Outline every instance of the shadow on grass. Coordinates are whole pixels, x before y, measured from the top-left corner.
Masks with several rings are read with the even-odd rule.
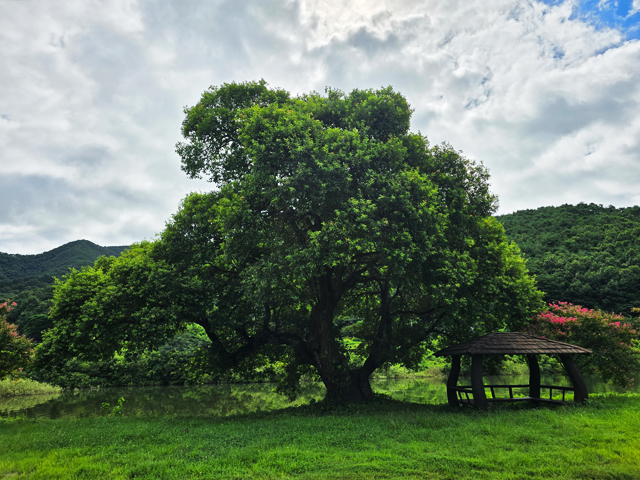
[[[507,403],[492,406],[487,410],[479,410],[469,406],[452,407],[447,404],[423,404],[397,400],[383,394],[376,394],[372,402],[360,403],[334,403],[323,400],[306,404],[267,411],[240,413],[227,416],[196,414],[137,413],[131,416],[126,410],[126,404],[121,418],[160,421],[167,419],[202,421],[206,419],[207,423],[223,424],[236,422],[249,423],[258,420],[274,420],[290,418],[351,417],[411,416],[420,415],[438,417],[486,418],[508,414],[545,411],[566,414],[579,411],[612,410],[634,408],[640,407],[640,393],[612,393],[592,394],[585,404],[570,403],[566,405],[536,404],[529,402]],[[62,418],[58,419],[29,418],[25,416],[0,417],[0,423],[16,421],[33,422],[80,421],[97,417]]]
[[[452,407],[447,404],[438,405],[414,403],[394,399],[386,395],[376,394],[373,401],[364,403],[335,403],[323,401],[264,412],[257,412],[237,415],[220,419],[222,421],[230,421],[275,418],[282,416],[313,417],[336,416],[358,416],[407,413],[414,413],[440,415],[487,416],[503,412],[534,411],[572,411],[576,409],[581,409],[585,410],[620,407],[628,405],[630,399],[640,400],[640,394],[628,393],[606,393],[595,394],[584,404],[578,404],[570,403],[566,405],[542,404],[535,404],[531,402],[518,402],[493,405],[487,410],[479,410],[469,406]]]

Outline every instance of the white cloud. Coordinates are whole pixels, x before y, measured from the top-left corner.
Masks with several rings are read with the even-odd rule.
[[[638,204],[640,109],[640,42],[626,40],[617,30],[597,29],[573,17],[571,2],[551,6],[525,0],[457,1],[356,0],[349,2],[326,0],[220,2],[36,2],[0,2],[0,165],[5,176],[0,219],[0,251],[36,253],[82,237],[100,244],[125,244],[156,234],[187,191],[211,188],[209,184],[187,180],[172,149],[179,136],[183,105],[193,105],[208,85],[263,78],[294,93],[321,91],[327,85],[347,90],[392,85],[416,108],[412,128],[424,132],[434,142],[448,141],[491,169],[493,189],[501,197],[501,211],[583,201],[624,206]],[[16,182],[8,199],[8,181]]]

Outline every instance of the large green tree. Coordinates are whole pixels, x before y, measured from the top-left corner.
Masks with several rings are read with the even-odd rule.
[[[444,343],[499,329],[524,327],[540,306],[541,296],[527,272],[517,247],[508,243],[501,225],[490,217],[497,203],[489,191],[487,171],[447,145],[431,147],[423,135],[409,132],[411,110],[405,98],[391,89],[355,90],[348,95],[334,89],[292,98],[286,91],[269,88],[264,82],[212,86],[195,106],[187,109],[182,131],[186,141],[176,146],[186,173],[193,178],[206,177],[217,186],[213,192],[188,195],[156,243],[148,247],[145,275],[154,277],[148,297],[135,293],[130,301],[125,293],[147,288],[131,265],[131,254],[113,262],[106,275],[115,279],[111,294],[108,312],[97,304],[113,324],[109,329],[110,349],[127,344],[130,349],[138,339],[158,338],[133,325],[129,333],[113,325],[140,322],[169,322],[174,326],[192,322],[203,326],[212,344],[201,360],[214,368],[253,368],[276,357],[287,364],[285,386],[294,387],[301,372],[312,367],[325,384],[329,400],[367,400],[373,396],[368,378],[375,369],[389,362],[413,366],[435,338]],[[363,364],[351,365],[342,342],[338,325],[343,318],[355,319]],[[167,274],[156,275],[150,265]],[[65,316],[57,305],[53,314]],[[44,351],[52,344],[45,339]]]

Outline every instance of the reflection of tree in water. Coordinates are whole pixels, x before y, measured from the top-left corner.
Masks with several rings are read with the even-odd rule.
[[[324,395],[324,386],[314,383],[303,384],[301,395],[295,402],[289,402],[285,396],[274,393],[275,384],[256,384],[203,385],[188,387],[144,387],[112,388],[71,391],[28,403],[18,404],[12,408],[4,408],[4,404],[0,403],[0,414],[13,416],[23,414],[30,418],[82,417],[99,415],[101,406],[103,402],[115,405],[121,396],[125,398],[124,411],[126,415],[197,415],[226,416],[278,409],[309,403],[311,399],[320,400]]]
[[[444,380],[436,377],[437,378],[406,378],[377,380],[371,385],[376,393],[389,395],[395,399],[410,402],[432,404],[446,403],[446,390]]]
[[[62,396],[62,393],[51,393],[53,394],[31,395],[24,395],[4,398],[0,397],[0,416],[6,416],[13,413],[31,408]]]

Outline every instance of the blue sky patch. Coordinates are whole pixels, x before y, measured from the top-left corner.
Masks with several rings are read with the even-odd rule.
[[[573,19],[578,18],[591,24],[598,28],[614,28],[619,30],[625,35],[627,39],[636,39],[640,38],[640,2],[636,1],[636,9],[633,5],[633,0],[580,0],[574,8]],[[550,5],[557,5],[564,2],[557,0],[540,0],[544,3]]]

